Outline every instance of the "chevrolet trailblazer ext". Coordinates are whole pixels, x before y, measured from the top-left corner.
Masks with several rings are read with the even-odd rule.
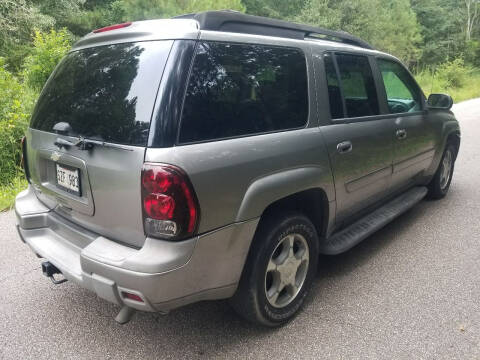
[[[292,318],[300,309],[315,276],[319,254],[336,254],[346,251],[427,196],[439,200],[448,191],[460,142],[459,124],[450,110],[453,101],[448,95],[434,94],[427,100],[412,76],[396,58],[373,49],[369,44],[349,34],[227,11],[217,11],[185,15],[174,19],[126,23],[95,30],[77,42],[51,75],[38,101],[23,145],[25,170],[30,186],[17,197],[15,207],[20,237],[42,259],[43,272],[56,283],[69,279],[95,292],[100,297],[123,307],[116,321],[127,322],[135,310],[164,312],[195,301],[230,298],[234,309],[247,319],[268,326],[277,326]]]

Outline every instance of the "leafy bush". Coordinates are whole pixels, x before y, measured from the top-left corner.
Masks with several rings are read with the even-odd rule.
[[[465,58],[466,62],[470,64],[475,67],[480,67],[480,41],[478,40],[472,40],[466,43]]]
[[[446,62],[438,66],[436,70],[436,73],[439,78],[444,84],[446,88],[457,87],[461,87],[465,84],[468,75],[470,71],[464,64],[464,59],[458,58],[452,61]]]
[[[31,36],[34,30],[46,30],[55,26],[55,21],[51,16],[41,13],[40,9],[30,0],[0,0],[0,52],[6,59],[6,68],[10,71],[18,72],[25,57],[30,53],[31,47]]]
[[[19,176],[21,172],[20,166],[21,150],[20,141],[27,127],[31,112],[39,91],[60,59],[66,54],[70,47],[70,35],[65,29],[57,32],[53,30],[47,33],[35,32],[34,39],[34,47],[29,55],[25,60],[23,68],[24,83],[21,82],[5,68],[4,60],[0,57],[0,185],[1,189],[17,189],[11,184],[20,184]]]
[[[25,83],[37,91],[41,89],[59,61],[70,50],[71,36],[65,28],[59,31],[51,30],[50,32],[44,33],[37,31],[35,31],[33,43],[35,44],[31,54],[26,58],[23,66],[24,70],[23,75],[24,75]]]
[[[452,62],[450,63],[443,64],[435,69],[425,69],[415,75],[417,81],[426,94],[427,96],[432,93],[445,93],[451,95],[455,103],[473,98],[480,97],[480,71],[463,66],[459,68],[453,67]]]
[[[23,177],[18,177],[14,178],[12,182],[6,185],[0,185],[0,211],[11,209],[13,205],[15,198],[18,193],[26,188],[28,184],[25,178]]]
[[[20,141],[26,128],[33,104],[35,96],[33,92],[23,86],[12,74],[8,72],[0,60],[0,95],[0,128],[0,185],[8,184],[19,174],[20,170],[19,166],[21,154]]]

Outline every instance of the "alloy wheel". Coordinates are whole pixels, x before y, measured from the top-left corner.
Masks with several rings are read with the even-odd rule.
[[[281,240],[275,248],[269,260],[265,276],[265,292],[269,304],[276,308],[283,308],[292,302],[301,290],[307,276],[309,261],[309,249],[307,241],[302,235],[297,233],[290,234],[281,239]]]

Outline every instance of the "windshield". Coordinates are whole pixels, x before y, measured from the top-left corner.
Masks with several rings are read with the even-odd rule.
[[[129,145],[146,146],[150,122],[155,98],[164,67],[173,41],[152,41],[146,42],[118,44],[89,48],[69,53],[59,64],[44,88],[32,116],[31,127],[35,129],[52,132],[55,125],[60,122],[68,123],[70,129],[68,135],[85,137],[91,139]]]

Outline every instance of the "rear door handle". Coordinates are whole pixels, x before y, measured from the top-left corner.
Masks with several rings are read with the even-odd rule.
[[[345,141],[338,144],[337,145],[337,149],[338,153],[343,154],[343,153],[347,153],[351,151],[353,147],[351,142],[349,141]]]
[[[405,139],[407,137],[407,133],[405,129],[400,129],[396,131],[396,135],[398,139]]]

